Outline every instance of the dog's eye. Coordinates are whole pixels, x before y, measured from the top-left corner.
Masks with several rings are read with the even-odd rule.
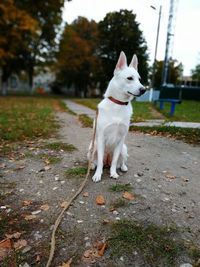
[[[131,76],[126,78],[129,80],[133,80],[133,77]]]

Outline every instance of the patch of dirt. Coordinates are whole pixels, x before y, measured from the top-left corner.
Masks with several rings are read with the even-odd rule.
[[[127,173],[120,173],[119,180],[109,179],[109,169],[104,169],[103,180],[99,183],[94,183],[90,178],[84,190],[64,215],[56,237],[56,250],[52,266],[58,266],[72,258],[72,266],[82,267],[87,266],[113,266],[117,267],[126,266],[148,266],[138,254],[131,254],[129,258],[112,256],[112,247],[105,247],[110,236],[112,223],[124,220],[133,220],[143,224],[152,223],[159,226],[175,224],[181,231],[182,238],[187,242],[191,242],[200,247],[200,230],[199,223],[200,219],[199,206],[200,201],[199,186],[200,147],[188,145],[182,142],[160,137],[130,132],[127,139],[128,150],[129,154],[128,165],[129,169]],[[61,210],[61,204],[72,196],[84,178],[74,177],[66,174],[66,170],[73,167],[87,167],[86,155],[90,140],[92,136],[92,129],[80,127],[77,117],[61,112],[56,115],[61,124],[58,137],[46,140],[41,140],[18,147],[17,153],[12,153],[0,158],[0,181],[1,203],[0,212],[1,236],[0,241],[4,239],[7,233],[11,234],[17,231],[22,233],[20,239],[25,239],[27,244],[16,258],[18,266],[26,263],[30,266],[45,266],[49,253],[49,246],[52,226]],[[59,142],[73,144],[78,149],[67,153],[61,150],[56,152],[43,148],[45,143]],[[131,200],[123,198],[124,191],[115,192],[110,190],[111,186],[117,184],[125,185],[129,183],[131,187],[130,194],[135,196]],[[61,161],[50,165],[37,155],[45,153],[60,157]],[[111,206],[121,198],[128,203],[116,209]],[[97,195],[102,195],[105,201],[104,205],[97,205],[96,200]],[[178,259],[179,264],[185,262],[185,257]],[[99,251],[103,251],[101,256]]]
[[[158,119],[165,119],[165,116],[161,113],[155,108],[154,107],[150,107],[151,112],[152,116]]]

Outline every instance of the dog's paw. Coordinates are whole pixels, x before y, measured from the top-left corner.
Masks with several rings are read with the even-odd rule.
[[[114,172],[110,174],[110,177],[114,179],[118,179],[119,177],[119,175],[115,172]]]
[[[101,180],[101,175],[98,174],[94,174],[94,176],[92,178],[93,181],[96,182],[102,181]]]
[[[128,168],[125,164],[120,167],[122,168],[120,168],[122,172],[127,172],[128,170]]]

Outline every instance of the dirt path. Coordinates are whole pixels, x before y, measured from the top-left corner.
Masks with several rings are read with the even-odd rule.
[[[121,176],[117,181],[109,178],[109,173],[107,169],[104,170],[103,180],[99,183],[94,183],[90,180],[83,194],[77,199],[66,213],[57,234],[57,247],[54,261],[52,266],[57,266],[73,257],[72,266],[82,267],[87,266],[114,266],[118,267],[125,266],[150,266],[138,252],[134,250],[128,257],[125,253],[120,256],[113,256],[111,246],[104,252],[104,246],[111,234],[112,223],[127,220],[133,220],[142,225],[154,224],[159,226],[175,224],[181,231],[181,239],[192,241],[196,245],[200,246],[200,229],[199,225],[200,219],[200,195],[199,191],[200,183],[199,175],[200,157],[200,147],[191,146],[182,142],[170,139],[150,136],[131,132],[128,136],[127,141],[129,153],[128,165],[129,171]],[[26,240],[26,244],[19,249],[20,255],[15,256],[20,264],[16,266],[45,266],[49,251],[49,243],[52,226],[60,210],[60,204],[70,196],[78,187],[83,178],[73,177],[64,173],[71,168],[86,167],[86,153],[92,133],[91,128],[81,128],[76,116],[65,113],[57,113],[57,117],[61,124],[58,136],[49,140],[41,140],[36,143],[30,143],[25,146],[18,148],[18,152],[0,160],[1,172],[1,213],[0,218],[1,232],[1,240],[5,237],[5,233],[21,232],[20,240]],[[78,149],[70,153],[61,150],[57,152],[42,147],[45,142],[51,143],[56,141],[72,144]],[[111,192],[110,188],[114,186],[127,185],[131,188],[130,194],[135,198],[130,201],[121,197],[124,192]],[[61,162],[50,164],[38,155],[44,154],[60,156]],[[182,255],[177,261],[177,266],[185,262],[191,262],[195,260]],[[104,195],[105,205],[96,205],[96,195]],[[117,202],[121,201],[121,208],[112,208]],[[160,264],[155,266],[173,266],[163,264],[162,259]],[[100,251],[102,252],[102,256],[97,255]]]

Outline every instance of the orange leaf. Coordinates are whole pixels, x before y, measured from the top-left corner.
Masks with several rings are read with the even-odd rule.
[[[103,256],[107,247],[107,244],[105,243],[104,242],[101,248],[98,252],[99,257],[100,256]]]
[[[0,242],[0,261],[1,259],[1,258],[5,257],[10,249],[11,249],[12,246],[11,241],[10,239],[5,239],[1,241]]]
[[[57,266],[60,267],[71,267],[72,259],[74,258],[70,258],[69,261],[67,261],[66,263],[62,263],[64,264]]]
[[[30,200],[25,200],[22,202],[24,206],[28,206],[33,203],[32,202],[31,200]]]
[[[102,195],[98,195],[96,198],[96,204],[99,205],[104,205],[105,204],[105,200],[103,196]]]
[[[123,193],[123,198],[127,199],[128,200],[134,200],[135,198],[136,197],[132,194],[126,191]]]

